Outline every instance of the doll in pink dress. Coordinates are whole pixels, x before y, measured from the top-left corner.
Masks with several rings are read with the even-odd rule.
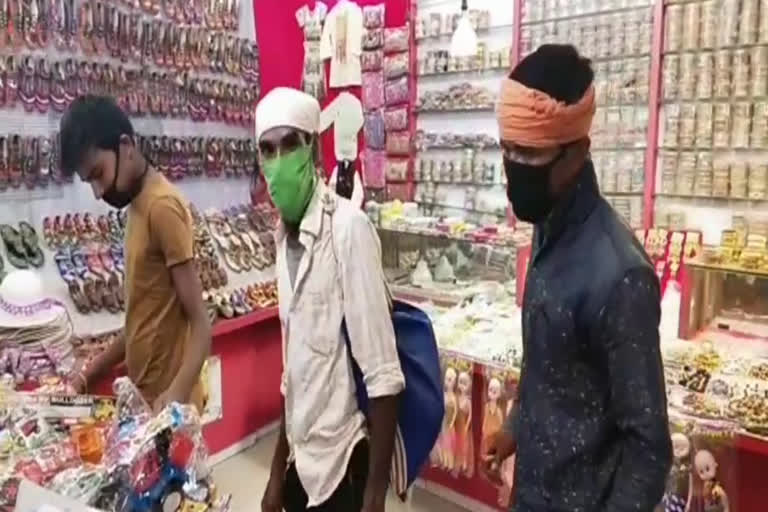
[[[458,394],[457,403],[458,409],[455,422],[455,461],[454,474],[461,474],[469,478],[474,474],[474,455],[472,433],[472,399],[471,401],[472,381],[471,370],[464,370],[459,373],[458,380]]]
[[[515,461],[515,456],[514,454],[502,462],[500,470],[501,478],[503,484],[499,491],[498,503],[502,507],[508,507],[511,503],[512,491],[514,483]],[[508,417],[514,404],[514,400],[510,399],[507,404],[506,415]]]
[[[454,467],[454,452],[455,424],[457,412],[456,384],[457,378],[457,374],[454,368],[447,366],[444,375],[444,398],[445,412],[441,432],[431,455],[432,464],[448,471],[452,471]]]

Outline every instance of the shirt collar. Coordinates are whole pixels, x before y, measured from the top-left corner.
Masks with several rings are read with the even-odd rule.
[[[553,243],[565,230],[567,226],[582,223],[594,209],[599,198],[599,190],[593,165],[591,160],[587,160],[583,166],[576,181],[557,204],[546,220],[536,226],[538,247]]]

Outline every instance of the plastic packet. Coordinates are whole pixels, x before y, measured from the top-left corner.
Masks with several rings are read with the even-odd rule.
[[[384,149],[386,144],[386,131],[385,122],[381,112],[377,111],[371,113],[365,114],[364,127],[364,134],[366,145],[369,148],[379,150]]]
[[[370,71],[377,71],[382,69],[384,58],[384,54],[383,50],[370,50],[368,51],[363,51],[361,57],[361,68],[363,72]]]
[[[384,26],[385,20],[385,4],[382,3],[363,7],[363,24],[368,29],[380,28]]]
[[[408,102],[409,98],[408,77],[404,76],[394,80],[387,80],[385,87],[385,95],[386,105],[390,106]]]
[[[386,28],[384,32],[384,50],[388,53],[407,51],[409,47],[409,27],[407,24],[402,27]]]
[[[408,112],[407,107],[403,106],[390,109],[384,110],[384,123],[387,131],[400,131],[408,129]]]
[[[384,29],[380,28],[374,29],[366,30],[363,36],[362,45],[362,50],[373,50],[378,49],[383,47],[384,41]]]
[[[379,72],[368,72],[362,74],[362,79],[361,98],[364,110],[368,111],[380,109],[384,106],[385,102],[384,78],[383,73]]]
[[[388,182],[399,182],[407,180],[408,160],[392,159],[388,159],[386,163],[386,178]]]
[[[388,79],[398,78],[408,74],[409,64],[409,55],[407,51],[389,55],[384,58],[384,62],[383,64],[385,77]]]
[[[406,203],[409,199],[409,184],[387,184],[387,197],[390,201],[393,200],[399,200]]]
[[[384,170],[386,162],[386,152],[366,149],[363,156],[363,175],[366,188],[384,188],[386,183]]]
[[[405,156],[409,156],[411,147],[410,140],[410,133],[406,131],[407,132],[391,132],[387,133],[386,142],[386,151],[388,155]]]
[[[117,398],[116,405],[118,417],[118,421],[128,418],[135,417],[140,415],[151,414],[151,409],[133,382],[127,377],[119,377],[113,384],[113,390]]]

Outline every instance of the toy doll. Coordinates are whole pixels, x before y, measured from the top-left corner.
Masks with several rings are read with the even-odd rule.
[[[692,490],[691,479],[691,447],[690,442],[684,434],[678,432],[671,435],[671,439],[673,447],[673,463],[668,476],[666,487],[662,502],[664,512],[685,512],[688,508],[690,503]]]
[[[718,465],[712,453],[707,450],[699,450],[696,454],[694,460],[694,465],[697,473],[702,482],[703,512],[729,512],[728,498],[723,488],[717,479],[717,471]]]
[[[444,373],[444,400],[445,412],[441,431],[431,457],[433,465],[438,466],[448,471],[452,471],[454,466],[454,454],[455,424],[457,413],[457,400],[455,391],[457,376],[456,370],[452,366],[447,366]]]
[[[502,391],[502,385],[498,377],[492,377],[488,380],[487,395],[487,402],[485,403],[482,427],[481,454],[488,454],[489,445],[494,436],[501,430],[504,418],[501,404],[500,403]]]
[[[515,456],[514,454],[502,462],[500,470],[501,479],[503,484],[499,492],[498,502],[499,506],[506,508],[510,506],[514,482],[515,462]],[[507,402],[506,415],[508,417],[514,404],[514,400],[511,399]]]
[[[474,455],[472,433],[472,386],[471,365],[470,368],[462,370],[458,376],[458,384],[457,411],[455,423],[455,459],[454,474],[459,473],[467,477],[471,477],[474,472]]]

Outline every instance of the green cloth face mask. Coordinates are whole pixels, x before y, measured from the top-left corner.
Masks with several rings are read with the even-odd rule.
[[[303,217],[315,190],[316,178],[315,166],[311,156],[311,148],[306,145],[286,154],[278,156],[265,162],[263,166],[264,175],[268,185],[270,195],[283,220],[290,224],[299,224]]]

